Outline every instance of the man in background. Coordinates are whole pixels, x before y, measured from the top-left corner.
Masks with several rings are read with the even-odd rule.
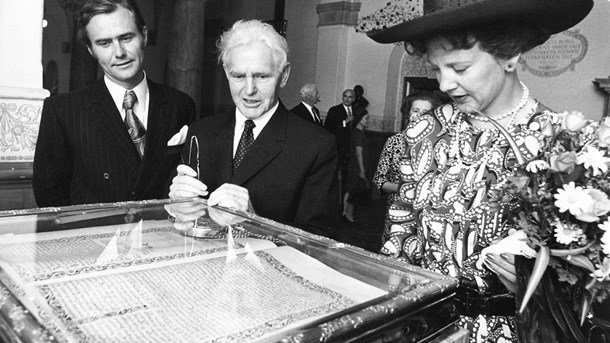
[[[338,208],[332,198],[337,191],[334,176],[337,163],[337,155],[334,138],[328,132],[314,125],[304,125],[303,121],[284,107],[279,98],[279,91],[287,82],[290,71],[290,64],[287,59],[288,49],[286,41],[269,25],[256,20],[235,22],[234,26],[222,35],[217,45],[220,51],[219,59],[223,66],[236,110],[230,115],[216,115],[205,117],[193,124],[189,130],[187,141],[196,141],[195,153],[189,146],[183,152],[185,162],[191,156],[198,155],[198,162],[179,166],[170,189],[170,198],[188,198],[209,195],[208,206],[218,205],[255,213],[267,218],[299,227],[317,234],[332,236],[332,229],[337,224]]]
[[[87,88],[48,98],[44,102],[33,168],[33,188],[37,205],[41,207],[151,199],[167,197],[171,175],[178,164],[183,141],[180,132],[186,133],[186,128],[195,118],[195,108],[193,100],[187,95],[175,89],[155,83],[147,78],[143,69],[144,49],[147,43],[147,29],[136,2],[132,0],[89,0],[81,7],[78,23],[79,36],[85,41],[89,52],[98,62],[105,76]]]
[[[350,89],[346,89],[342,94],[342,103],[332,107],[329,110],[324,125],[325,128],[335,136],[337,144],[337,149],[339,157],[338,174],[339,183],[341,187],[339,201],[342,202],[345,191],[347,179],[347,167],[350,154],[350,146],[351,134],[353,130],[353,120],[355,116],[363,116],[367,113],[363,109],[357,108],[353,106],[355,95],[354,91]]]
[[[312,122],[321,126],[323,125],[319,110],[315,106],[320,100],[318,90],[315,84],[310,83],[303,86],[300,91],[301,102],[290,110],[293,113],[308,121]]]

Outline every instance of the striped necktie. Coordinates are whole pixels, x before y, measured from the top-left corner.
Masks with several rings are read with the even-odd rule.
[[[140,158],[142,158],[144,154],[145,145],[146,141],[146,130],[140,120],[136,116],[133,111],[133,107],[137,99],[135,92],[131,90],[125,92],[123,103],[123,107],[125,110],[125,124],[128,130],[128,132],[139,154]]]
[[[315,118],[315,122],[319,124],[321,123],[321,118],[319,114],[319,110],[314,106],[312,106],[312,110]]]

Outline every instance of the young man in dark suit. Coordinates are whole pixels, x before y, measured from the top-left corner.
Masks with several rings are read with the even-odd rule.
[[[34,162],[33,187],[38,206],[54,206],[162,198],[167,196],[171,174],[178,165],[184,139],[179,133],[186,134],[186,128],[195,118],[195,109],[193,101],[188,95],[169,87],[157,84],[146,78],[143,68],[144,48],[147,43],[147,29],[136,3],[132,0],[89,0],[82,6],[78,23],[79,34],[86,44],[89,51],[103,69],[105,76],[87,88],[48,98],[44,102]]]
[[[319,110],[314,105],[320,101],[319,94],[316,85],[310,83],[303,86],[300,91],[301,102],[290,110],[292,113],[296,114],[302,118],[313,123],[317,124],[321,126],[323,125]]]
[[[338,209],[331,199],[336,193],[334,177],[337,161],[335,139],[322,128],[306,124],[294,114],[288,111],[279,99],[279,89],[285,85],[289,77],[290,65],[287,60],[287,42],[271,26],[256,20],[238,22],[219,39],[220,56],[236,109],[230,116],[217,115],[204,118],[190,126],[187,140],[196,139],[199,147],[199,163],[190,166],[180,165],[177,169],[178,173],[170,188],[170,198],[207,196],[209,192],[208,206],[218,205],[256,213],[264,217],[300,227],[311,232],[330,236],[338,214]],[[186,147],[183,155],[186,159],[194,154]]]

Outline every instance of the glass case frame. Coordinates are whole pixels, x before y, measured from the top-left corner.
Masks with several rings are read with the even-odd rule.
[[[288,249],[296,256],[303,256],[306,265],[310,260],[355,283],[381,291],[376,295],[310,318],[285,325],[278,330],[270,330],[247,337],[236,335],[221,336],[227,341],[335,342],[385,341],[422,342],[440,340],[449,335],[454,334],[458,313],[452,299],[458,284],[456,279],[427,271],[411,265],[324,237],[315,235],[299,229],[248,213],[220,207],[208,207],[205,199],[191,200],[157,200],[85,205],[0,212],[0,340],[10,342],[47,342],[88,340],[99,341],[99,336],[76,335],[72,338],[70,330],[63,332],[41,320],[41,309],[27,303],[34,295],[27,293],[33,289],[28,286],[18,287],[19,282],[27,283],[7,271],[23,262],[21,257],[11,257],[10,253],[2,253],[3,245],[12,240],[40,243],[41,237],[61,237],[96,232],[109,232],[106,242],[123,235],[111,234],[115,227],[135,226],[150,223],[167,228],[169,235],[177,235],[196,244],[225,244],[230,248],[221,253],[220,257],[228,259],[231,252],[231,239],[250,239],[255,242],[271,243],[276,247]],[[54,267],[63,270],[62,261],[69,258],[60,251],[53,255],[60,261]],[[37,261],[27,266],[37,273],[44,268],[44,261]],[[143,255],[115,257],[130,263],[140,261]],[[185,253],[179,261],[190,261],[193,257]],[[240,251],[237,256],[248,256],[248,252]],[[114,260],[106,258],[103,263]]]

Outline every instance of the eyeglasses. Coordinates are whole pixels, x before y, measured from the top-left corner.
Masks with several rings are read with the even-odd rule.
[[[195,169],[197,173],[197,178],[199,181],[200,175],[200,167],[199,150],[199,146],[197,137],[193,135],[190,140],[189,152],[188,159],[188,163],[189,167],[193,168],[192,161],[195,160]]]

